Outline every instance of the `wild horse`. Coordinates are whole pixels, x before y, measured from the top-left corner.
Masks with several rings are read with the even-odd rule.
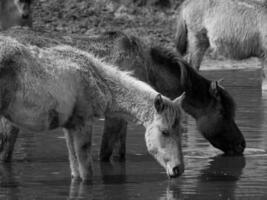
[[[147,84],[136,79],[127,72],[123,71],[96,58],[92,54],[64,45],[47,48],[41,48],[34,46],[22,44],[10,37],[0,36],[0,85],[1,96],[0,114],[6,118],[16,126],[35,132],[63,128],[65,135],[69,154],[71,173],[73,177],[87,180],[91,178],[92,172],[91,146],[92,127],[94,119],[103,116],[117,116],[141,124],[146,128],[145,139],[149,153],[163,166],[170,177],[178,177],[184,169],[180,138],[181,97],[172,101],[158,93]]]
[[[244,137],[237,126],[234,119],[235,115],[235,105],[234,101],[228,92],[215,81],[208,80],[200,75],[183,59],[170,50],[159,47],[152,47],[135,37],[126,35],[118,42],[117,49],[117,57],[116,62],[121,68],[130,70],[134,72],[136,77],[148,83],[163,94],[171,98],[186,91],[186,96],[182,103],[182,108],[196,120],[197,128],[208,141],[215,147],[230,155],[242,154],[246,146]],[[116,141],[121,140],[120,145],[120,156],[124,158],[124,148],[125,130],[126,124],[120,119],[110,119],[106,121],[103,139],[101,149],[101,160],[108,160],[116,143],[110,143],[110,141]],[[113,140],[109,138],[118,138]],[[118,128],[120,123],[120,129]]]
[[[254,0],[255,1],[243,0],[201,0],[197,1],[191,0],[185,0],[179,8],[179,13],[177,18],[176,43],[177,50],[183,55],[188,52],[188,61],[195,69],[199,69],[202,60],[206,50],[210,47],[212,54],[219,54],[229,58],[239,60],[255,56],[261,59],[263,64],[267,62],[267,1],[263,2]]]
[[[31,27],[32,25],[31,9],[31,5],[32,1],[30,0],[1,0],[0,3],[0,30],[4,30],[9,28],[13,26],[26,26]]]
[[[49,47],[57,45],[61,43],[66,43],[94,53],[108,62],[117,64],[121,69],[131,70],[140,80],[147,82],[156,89],[172,99],[180,94],[184,91],[188,92],[182,104],[185,111],[196,119],[198,128],[200,132],[212,145],[228,154],[238,154],[242,153],[245,147],[245,142],[244,137],[235,123],[234,118],[235,109],[234,102],[230,95],[215,81],[210,81],[206,79],[193,70],[182,58],[169,50],[157,47],[152,47],[136,37],[129,36],[121,32],[110,32],[95,36],[87,37],[82,37],[73,35],[70,37],[55,35],[52,36],[48,33],[38,33],[25,29],[16,28],[3,32],[2,34],[13,37],[25,44],[30,44],[42,47]],[[127,123],[123,118],[106,117],[100,156],[102,160],[108,160],[113,153],[119,156],[120,160],[125,158],[125,144]],[[5,122],[6,128],[2,137],[2,160],[10,160],[12,154],[14,139],[18,130],[13,127],[13,129]]]

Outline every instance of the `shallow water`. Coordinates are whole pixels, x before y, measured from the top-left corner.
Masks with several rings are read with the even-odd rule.
[[[70,173],[65,142],[61,131],[44,134],[21,134],[17,142],[13,162],[0,165],[0,199],[105,199],[124,200],[131,199],[154,200],[201,199],[205,200],[222,199],[267,199],[267,136],[266,132],[267,126],[267,94],[253,88],[229,88],[237,103],[237,122],[246,138],[247,148],[243,157],[224,157],[219,150],[214,149],[209,143],[205,141],[195,129],[194,121],[189,119],[187,131],[183,136],[183,149],[185,157],[185,172],[181,177],[171,180],[167,178],[163,169],[147,153],[144,141],[144,128],[131,125],[128,130],[127,147],[127,161],[123,163],[116,162],[108,163],[94,162],[94,175],[91,183],[83,184],[76,182],[71,182]],[[103,121],[98,121],[94,129],[93,147],[95,160],[97,159],[102,130]]]

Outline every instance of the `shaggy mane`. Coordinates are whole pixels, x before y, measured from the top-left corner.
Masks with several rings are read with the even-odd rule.
[[[185,91],[190,91],[197,95],[202,99],[206,96],[210,86],[211,81],[198,74],[195,69],[188,64],[182,57],[170,50],[159,47],[152,47],[150,50],[150,54],[153,61],[157,64],[164,67],[171,73],[178,77],[180,81],[181,86],[183,87]],[[233,99],[227,91],[221,87],[218,87],[219,94],[226,113],[234,117],[235,109],[235,103]]]

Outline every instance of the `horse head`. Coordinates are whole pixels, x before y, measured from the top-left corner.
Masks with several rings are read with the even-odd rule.
[[[219,85],[218,81],[211,81],[208,92],[210,97],[205,109],[205,114],[200,115],[197,119],[197,126],[199,130],[203,133],[204,137],[210,141],[212,145],[216,147],[224,152],[229,155],[238,154],[242,154],[244,150],[246,145],[244,137],[239,129],[236,124],[234,119],[235,115],[235,105],[234,101],[228,92],[223,88]]]
[[[184,98],[184,94],[172,101],[166,98],[162,98],[161,95],[157,95],[154,101],[154,118],[146,128],[146,132],[145,136],[146,142],[147,147],[150,154],[155,157],[158,162],[165,168],[167,173],[169,177],[176,177],[182,174],[184,170],[184,166],[182,150],[181,145],[181,128],[180,124],[181,114],[181,102]]]
[[[174,83],[176,82],[176,89],[169,90],[169,96],[176,94],[176,95],[180,95],[184,90],[187,94],[182,104],[183,109],[194,118],[195,118],[198,129],[207,140],[215,147],[230,155],[236,154],[240,154],[244,151],[245,145],[245,139],[235,122],[235,104],[233,99],[229,93],[221,86],[218,81],[212,81],[208,80],[202,76],[185,61],[181,56],[176,54],[169,50],[158,47],[159,48],[151,48],[151,57],[156,65],[154,65],[155,70],[153,71],[165,69],[165,78],[165,82]],[[163,71],[159,75],[163,76]],[[162,92],[160,89],[157,90]]]

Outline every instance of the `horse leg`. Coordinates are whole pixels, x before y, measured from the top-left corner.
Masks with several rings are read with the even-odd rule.
[[[188,61],[192,67],[196,69],[197,70],[199,70],[202,60],[206,51],[209,46],[209,42],[206,33],[206,31],[202,31],[198,33],[188,32],[188,36],[189,50]]]
[[[106,117],[105,120],[105,124],[104,131],[101,144],[100,157],[101,161],[109,161],[110,158],[112,154],[113,151],[114,153],[116,158],[117,156],[119,160],[125,160],[126,142],[127,122],[124,120],[119,118],[111,117]]]
[[[11,124],[9,121],[2,117],[0,123],[0,160],[6,162],[10,161],[12,157],[12,155],[17,137],[19,132],[19,129],[11,125]]]
[[[68,151],[70,166],[71,172],[71,176],[75,179],[79,178],[79,167],[77,157],[75,153],[74,144],[73,135],[72,131],[66,130],[68,129],[63,129],[64,131],[66,142],[67,147]]]
[[[72,129],[73,143],[75,153],[78,163],[79,174],[83,181],[86,181],[90,179],[92,175],[92,155],[91,151],[92,133],[92,123],[90,122],[84,122],[86,123],[82,126],[76,127],[73,131]]]
[[[262,79],[262,90],[267,91],[267,58],[263,58],[261,59],[262,69],[262,74],[263,72]]]
[[[126,143],[127,127],[127,122],[125,121],[123,122],[122,122],[120,127],[121,127],[120,131],[118,132],[118,136],[116,141],[114,145],[113,152],[113,159],[116,160],[121,161],[125,161],[126,149]]]

